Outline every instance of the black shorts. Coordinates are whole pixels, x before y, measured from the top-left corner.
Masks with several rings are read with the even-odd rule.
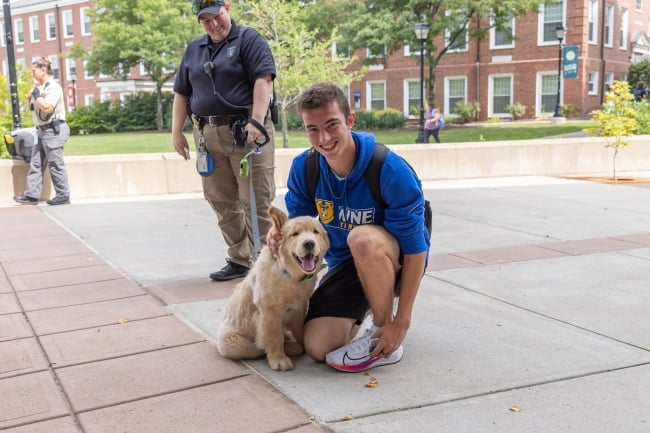
[[[330,271],[323,277],[309,302],[308,310],[305,321],[320,317],[339,317],[355,319],[359,325],[363,320],[369,308],[369,304],[364,292],[353,260],[349,259]],[[395,295],[399,294],[399,272],[395,284]]]

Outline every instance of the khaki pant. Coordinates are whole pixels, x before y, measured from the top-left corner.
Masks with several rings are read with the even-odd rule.
[[[204,126],[203,132],[207,149],[216,164],[212,174],[202,178],[204,196],[217,216],[219,226],[228,248],[228,255],[232,262],[250,267],[255,257],[253,230],[251,221],[250,184],[252,178],[259,229],[260,243],[264,246],[266,234],[272,225],[268,210],[275,197],[274,171],[275,167],[275,146],[273,123],[268,119],[264,125],[270,137],[270,142],[260,148],[262,153],[250,156],[249,177],[243,178],[239,174],[241,161],[249,149],[235,145],[229,126]],[[199,132],[195,126],[194,131],[195,145],[198,141]]]

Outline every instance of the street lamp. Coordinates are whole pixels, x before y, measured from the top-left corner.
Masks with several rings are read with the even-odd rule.
[[[561,103],[560,101],[561,97],[561,85],[562,63],[562,43],[565,36],[565,28],[561,25],[556,27],[556,36],[559,42],[558,72],[557,81],[557,99],[555,111],[553,117],[558,118],[563,117]]]
[[[429,30],[429,25],[424,22],[415,23],[414,31],[418,40],[420,41],[420,114],[418,132],[416,143],[425,143],[424,114],[424,46]]]

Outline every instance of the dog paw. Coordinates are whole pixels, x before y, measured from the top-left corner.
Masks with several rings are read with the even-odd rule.
[[[285,340],[284,343],[284,351],[286,355],[290,357],[302,355],[304,353],[303,346],[298,343],[294,341]]]
[[[267,357],[268,362],[270,367],[274,370],[279,371],[287,371],[293,369],[293,365],[291,359],[286,356],[282,358],[274,358],[272,359]]]

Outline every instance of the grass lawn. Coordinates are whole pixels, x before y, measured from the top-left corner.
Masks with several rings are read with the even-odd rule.
[[[552,124],[548,122],[523,122],[480,124],[474,124],[463,126],[450,125],[439,133],[442,143],[514,140],[560,136],[564,134],[581,131],[595,126],[595,122],[587,121],[569,121],[561,124]],[[65,148],[65,155],[85,155],[174,152],[170,132],[142,132],[84,135],[71,136]],[[387,144],[393,145],[414,143],[417,136],[417,130],[386,130],[374,131],[378,141]],[[309,145],[308,141],[303,131],[290,131],[288,135],[288,147],[295,148],[303,148]],[[276,148],[283,147],[282,132],[276,130]],[[188,133],[188,141],[193,148],[191,134]]]

